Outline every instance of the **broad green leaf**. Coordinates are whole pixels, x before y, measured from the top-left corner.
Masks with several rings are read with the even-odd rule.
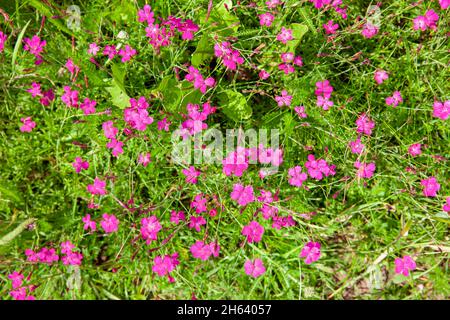
[[[175,112],[179,111],[180,102],[182,95],[181,89],[179,88],[177,80],[172,76],[167,76],[161,81],[157,90],[155,90],[161,92],[163,104],[170,112]]]
[[[13,71],[15,68],[15,62],[17,58],[17,55],[22,43],[22,40],[24,36],[26,30],[31,21],[30,19],[26,24],[25,26],[20,33],[17,39],[12,56],[12,65]]]
[[[296,47],[300,44],[302,38],[306,33],[308,31],[308,27],[306,25],[297,23],[293,23],[289,26],[291,30],[292,28],[293,40],[288,41],[287,44],[288,52],[295,52]]]
[[[210,38],[209,34],[204,34],[198,43],[195,51],[192,56],[191,60],[191,64],[195,67],[197,68],[207,60],[207,59],[212,57],[214,52],[213,49],[213,45],[211,41],[210,42]]]
[[[237,122],[250,118],[252,114],[252,109],[248,104],[245,96],[240,93],[233,90],[223,90],[218,96],[223,113],[229,118]]]
[[[111,103],[112,101],[112,104],[122,109],[126,108],[129,106],[129,102],[130,98],[126,93],[114,79],[112,81],[112,85],[111,87],[107,87],[106,89],[110,94],[112,98]]]
[[[25,230],[28,225],[31,224],[37,220],[34,218],[29,218],[23,222],[12,231],[1,238],[0,239],[0,246],[2,246],[7,244],[10,242]]]

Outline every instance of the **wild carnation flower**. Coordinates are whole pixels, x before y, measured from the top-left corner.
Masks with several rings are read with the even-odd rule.
[[[269,73],[265,70],[264,69],[260,71],[258,75],[261,80],[264,80],[270,77],[270,73]]]
[[[326,5],[331,3],[331,0],[309,0],[309,2],[313,3],[315,7],[315,8],[319,9]]]
[[[228,42],[223,42],[220,44],[216,43],[214,47],[215,56],[219,58],[222,58],[222,61],[225,66],[231,70],[236,70],[236,66],[242,64],[243,64],[244,60],[240,55],[239,51],[232,48],[230,43]]]
[[[184,221],[185,219],[185,215],[183,211],[181,211],[177,212],[176,210],[172,210],[171,213],[170,222],[177,224],[181,221]]]
[[[383,70],[377,70],[374,75],[374,80],[378,83],[376,84],[381,84],[386,80],[390,77],[389,76],[387,72]]]
[[[257,258],[258,259],[251,260],[247,260],[244,265],[244,269],[246,274],[255,278],[256,278],[264,274],[266,270],[263,264],[262,260]]]
[[[372,131],[375,126],[375,122],[370,119],[367,115],[363,113],[359,117],[356,121],[357,128],[357,132],[359,133],[363,133],[370,136],[372,133]]]
[[[320,81],[315,83],[316,87],[315,94],[317,96],[322,96],[329,99],[331,97],[331,93],[332,93],[334,89],[330,84],[329,80],[323,80],[325,81]]]
[[[387,105],[394,107],[397,107],[399,103],[402,103],[403,101],[401,94],[399,91],[395,91],[392,96],[389,97],[385,100]]]
[[[87,186],[87,191],[91,193],[93,195],[104,195],[106,194],[105,185],[106,187],[106,182],[101,180],[100,179],[96,177],[93,184]]]
[[[301,187],[303,183],[303,182],[307,180],[307,174],[303,172],[300,171],[302,171],[302,167],[300,166],[296,166],[294,167],[289,169],[288,172],[289,176],[290,176],[289,180],[289,184],[294,186]]]
[[[282,96],[275,96],[275,99],[279,107],[286,106],[290,106],[293,96],[289,95],[288,94],[287,90],[282,90],[281,95]]]
[[[260,23],[261,26],[266,26],[270,27],[271,26],[274,19],[274,16],[270,13],[267,12],[259,15]]]
[[[103,51],[103,55],[106,55],[111,61],[118,53],[116,47],[112,45],[106,45]]]
[[[105,137],[109,139],[114,139],[118,132],[118,129],[114,127],[113,122],[114,121],[107,121],[102,124],[102,128],[104,132]]]
[[[40,99],[40,103],[44,106],[48,106],[52,100],[53,101],[55,98],[55,97],[52,89],[46,90],[48,91],[43,92],[42,97]]]
[[[325,24],[323,24],[323,28],[325,29],[326,34],[335,34],[337,29],[339,28],[339,25],[332,20],[330,20]]]
[[[198,194],[197,194],[194,199],[190,204],[191,208],[196,208],[196,213],[200,214],[198,213],[206,212],[207,210],[206,204],[207,200],[202,193]]]
[[[96,43],[95,42],[90,44],[89,45],[89,49],[87,50],[88,54],[93,55],[93,56],[97,55],[97,54],[100,49]]]
[[[145,131],[148,125],[152,124],[154,120],[148,113],[146,109],[148,107],[148,103],[146,101],[145,97],[140,97],[138,101],[131,97],[130,101],[131,107],[124,109],[124,120],[134,129],[141,131]]]
[[[249,243],[258,242],[260,242],[264,233],[264,227],[260,225],[257,221],[251,221],[248,225],[244,226],[243,230],[242,231],[242,235],[246,236]]]
[[[36,122],[32,121],[32,119],[31,117],[27,117],[25,118],[21,118],[21,122],[24,124],[20,127],[20,131],[23,132],[31,132],[36,126]]]
[[[80,69],[77,65],[74,64],[73,60],[69,58],[66,62],[65,66],[67,69],[72,75],[72,76],[78,73]]]
[[[306,258],[305,261],[306,264],[310,264],[313,262],[317,261],[320,257],[321,253],[320,249],[321,247],[320,243],[316,242],[308,242],[303,248],[299,257]]]
[[[322,180],[324,175],[326,177],[330,175],[335,175],[335,165],[329,165],[326,161],[322,159],[316,160],[314,155],[310,154],[309,156],[308,154],[308,160],[305,164],[306,169],[307,168],[309,176],[317,180]]]
[[[439,4],[440,4],[442,10],[443,10],[447,9],[450,5],[450,0],[439,0]]]
[[[0,32],[0,51],[1,53],[4,49],[4,46],[7,39],[7,35],[5,34],[1,31]]]
[[[412,271],[416,269],[416,264],[414,260],[409,256],[405,256],[402,258],[396,258],[395,261],[395,272],[398,274],[402,274],[405,276],[409,276],[409,271]]]
[[[280,33],[277,35],[276,40],[277,40],[283,43],[283,44],[287,44],[287,41],[289,41],[293,39],[292,30],[284,27],[282,27]]]
[[[369,22],[367,22],[363,27],[363,29],[361,33],[364,37],[368,39],[371,38],[377,34],[379,30],[377,26],[374,25]]]
[[[203,93],[205,93],[208,87],[214,87],[215,83],[215,80],[211,77],[204,79],[199,70],[195,68],[191,65],[188,69],[188,73],[185,77],[186,80],[194,84],[194,88],[199,89]]]
[[[46,45],[46,41],[44,40],[41,41],[40,37],[36,35],[34,35],[31,39],[27,38],[24,39],[24,50],[29,52],[35,56],[36,60],[35,64],[38,65],[42,62],[41,54],[44,49]]]
[[[437,193],[440,189],[440,184],[438,183],[436,178],[432,176],[431,178],[421,180],[421,184],[424,188],[423,192],[424,196],[429,197],[436,197]]]
[[[227,176],[234,175],[240,177],[243,173],[249,166],[245,148],[240,147],[238,146],[236,150],[227,155],[222,161],[223,167],[223,173]]]
[[[351,149],[351,152],[355,154],[361,154],[364,149],[365,146],[361,142],[360,138],[357,139],[353,141],[350,141],[348,145]]]
[[[118,157],[118,155],[123,153],[123,149],[122,148],[124,143],[115,139],[116,138],[112,138],[106,145],[107,148],[112,149],[112,153],[114,157]]]
[[[71,90],[71,87],[69,86],[64,86],[64,93],[61,97],[61,100],[69,107],[73,107],[78,108],[78,96],[79,92],[76,90]]]
[[[139,154],[138,161],[138,163],[142,164],[145,168],[151,161],[151,154],[148,152],[144,154],[143,153]]]
[[[450,116],[450,100],[448,100],[444,102],[435,101],[433,105],[433,117],[435,117],[439,118],[443,120],[447,120]]]
[[[154,13],[153,13],[150,5],[146,4],[143,8],[138,11],[138,21],[141,22],[147,22],[148,25],[153,25],[154,21]]]
[[[158,276],[162,277],[167,275],[169,280],[169,282],[173,282],[174,280],[170,275],[171,272],[175,270],[176,267],[179,263],[178,258],[179,254],[176,251],[175,253],[171,255],[159,256],[155,257],[154,261],[153,262],[152,271],[158,274]]]
[[[422,153],[421,148],[422,145],[419,143],[415,144],[412,144],[408,149],[408,153],[412,156],[414,157],[420,155]]]
[[[186,183],[189,183],[196,184],[198,180],[197,177],[200,176],[201,172],[196,170],[194,166],[190,166],[189,169],[183,169],[182,172],[186,177]]]
[[[327,110],[334,105],[334,102],[330,100],[329,99],[322,96],[318,96],[317,99],[317,106],[322,107],[325,111]]]
[[[375,163],[367,163],[369,164],[358,162],[360,161],[356,161],[354,164],[354,167],[358,169],[357,172],[357,177],[360,178],[371,178],[373,175],[376,168],[376,167]]]
[[[81,170],[87,170],[89,167],[89,162],[87,161],[82,161],[84,160],[80,157],[76,157],[74,162],[72,164],[73,168],[75,169],[77,173],[81,172]]]
[[[254,202],[255,200],[254,194],[252,186],[244,186],[240,184],[236,184],[233,186],[233,190],[230,195],[231,199],[236,201],[240,206],[245,206],[249,203]]]
[[[117,231],[118,230],[119,220],[112,214],[110,215],[106,213],[105,212],[102,216],[102,219],[100,223],[101,226],[106,233],[112,233]]]
[[[82,218],[82,222],[84,223],[83,229],[86,230],[92,229],[90,230],[92,231],[96,231],[96,222],[91,220],[91,218],[90,214],[87,214],[86,216]]]
[[[118,53],[121,57],[122,56],[121,62],[126,62],[130,60],[131,58],[132,57],[136,55],[137,51],[129,46],[130,45],[125,45],[125,48],[121,49],[120,50]]]
[[[281,1],[279,0],[269,0],[265,2],[266,6],[270,9],[276,8],[276,6],[281,5]]]
[[[442,208],[444,212],[450,212],[450,197],[448,197],[446,198],[446,202],[443,206],[443,208]]]
[[[32,87],[26,91],[29,92],[32,96],[33,98],[37,96],[42,96],[41,87],[42,86],[38,83],[34,82],[32,83]]]
[[[191,230],[193,228],[198,232],[202,231],[201,230],[201,226],[206,224],[207,223],[205,219],[201,216],[197,217],[193,216],[190,217],[190,222],[188,226]]]
[[[12,282],[12,288],[15,289],[16,289],[22,286],[23,281],[24,277],[23,274],[19,273],[16,271],[14,271],[14,272],[8,275],[8,280],[9,278]]]
[[[217,243],[213,243],[207,244],[202,241],[196,241],[196,243],[191,246],[190,250],[194,258],[197,258],[202,260],[205,261],[212,255],[216,257],[219,255],[220,247]]]
[[[145,240],[147,245],[150,245],[152,241],[158,240],[157,239],[158,232],[162,229],[162,227],[159,221],[156,216],[149,216],[151,217],[141,219],[141,227],[140,229],[142,238]]]
[[[82,109],[84,114],[86,115],[95,113],[96,112],[96,108],[95,107],[97,103],[95,100],[90,100],[89,98],[85,98],[83,102],[80,105],[80,109]]]
[[[305,107],[303,106],[297,106],[293,108],[295,109],[294,110],[300,118],[307,118],[307,115],[305,111]]]

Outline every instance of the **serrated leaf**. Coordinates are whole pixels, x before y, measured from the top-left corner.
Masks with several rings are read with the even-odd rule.
[[[240,93],[233,90],[223,90],[218,96],[220,101],[220,105],[224,114],[229,118],[237,122],[250,118],[252,114],[252,109],[248,104],[245,96]]]

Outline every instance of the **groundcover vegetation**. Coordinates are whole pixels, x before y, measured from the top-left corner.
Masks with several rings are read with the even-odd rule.
[[[0,7],[0,297],[5,299],[443,299],[449,296],[449,227],[450,198],[449,1],[279,0],[257,1],[161,0],[148,2],[121,0],[67,1],[36,0],[2,1]]]

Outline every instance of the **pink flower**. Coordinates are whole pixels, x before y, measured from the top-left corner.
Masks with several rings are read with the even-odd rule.
[[[73,63],[72,59],[69,58],[66,62],[65,66],[72,75],[73,77],[73,75],[78,73],[80,69],[78,66]]]
[[[200,214],[198,213],[206,212],[207,210],[206,204],[207,200],[202,193],[198,194],[197,194],[194,199],[190,204],[191,208],[196,208],[196,213]]]
[[[80,104],[80,109],[82,109],[84,114],[86,115],[95,113],[96,112],[96,108],[95,107],[97,103],[95,100],[90,100],[89,98],[85,98],[83,102],[83,103]]]
[[[358,169],[357,172],[357,177],[360,178],[371,178],[373,175],[376,168],[376,167],[375,163],[367,163],[369,164],[358,162],[360,161],[356,161],[354,164],[354,167]]]
[[[242,64],[243,64],[244,60],[240,55],[239,51],[237,50],[233,50],[230,43],[228,42],[223,42],[220,44],[215,44],[214,49],[216,58],[217,57],[222,58],[223,64],[228,68],[231,70],[236,70],[236,66]]]
[[[307,118],[307,115],[305,111],[305,107],[303,106],[297,106],[293,108],[295,109],[294,110],[300,118]]]
[[[450,100],[448,100],[444,102],[435,101],[433,105],[433,117],[435,117],[439,118],[443,120],[447,120],[450,116]]]
[[[351,149],[351,152],[355,154],[361,154],[364,149],[365,146],[361,142],[360,138],[359,138],[354,141],[350,141],[348,145]]]
[[[42,96],[41,87],[42,86],[38,83],[34,82],[32,83],[32,87],[26,91],[28,92],[33,96],[31,97]]]
[[[24,50],[29,52],[35,56],[36,60],[35,64],[38,65],[42,62],[41,54],[44,49],[46,45],[46,41],[39,38],[39,36],[35,35],[31,38],[32,39],[26,38],[24,40]]]
[[[421,180],[421,184],[424,188],[423,192],[424,196],[429,197],[436,197],[437,193],[440,189],[440,184],[438,183],[436,178],[432,176],[431,178]]]
[[[248,225],[244,226],[243,230],[242,231],[242,235],[246,236],[249,243],[258,242],[260,242],[264,233],[264,227],[260,225],[257,221],[251,221]]]
[[[413,21],[413,29],[417,31],[418,30],[420,30],[425,31],[427,28],[427,22],[425,17],[423,16],[417,16]]]
[[[293,39],[292,31],[291,29],[287,29],[284,27],[282,27],[280,33],[277,35],[276,40],[277,40],[283,43],[283,44],[287,44],[287,41],[289,41]]]
[[[368,22],[363,26],[363,29],[361,33],[364,37],[368,39],[371,38],[377,34],[379,30],[378,27]]]
[[[112,149],[112,153],[114,157],[118,157],[118,155],[123,153],[123,148],[122,150],[123,142],[119,141],[114,138],[112,138],[106,145],[107,148]]]
[[[115,46],[111,45],[106,45],[103,51],[103,55],[109,56],[107,57],[112,60],[118,53]]]
[[[97,55],[97,54],[100,49],[96,43],[95,42],[90,44],[89,45],[89,49],[87,50],[88,54],[93,55],[93,56]]]
[[[254,202],[255,200],[254,194],[252,186],[244,186],[240,184],[234,184],[233,189],[233,190],[230,195],[231,199],[236,201],[240,206],[245,206],[249,203]]]
[[[274,8],[279,5],[281,5],[281,4],[280,0],[269,0],[265,2],[266,6],[270,9]]]
[[[439,4],[440,4],[442,10],[443,10],[447,9],[450,5],[450,0],[439,0]]]
[[[174,210],[172,210],[171,213],[170,222],[177,224],[181,221],[184,221],[185,219],[185,215],[183,211],[180,211],[178,212]]]
[[[147,4],[143,6],[143,9],[138,10],[138,21],[141,22],[147,22],[148,26],[153,25],[154,21],[154,14],[151,9],[151,6]]]
[[[383,70],[377,70],[374,75],[374,80],[378,83],[376,84],[381,84],[386,80],[390,77],[389,76],[387,72]]]
[[[223,166],[223,172],[226,176],[230,176],[232,174],[239,177],[242,176],[243,173],[249,166],[245,148],[240,147],[238,146],[236,150],[237,151],[233,151],[225,157],[222,162]]]
[[[131,58],[132,57],[136,55],[137,51],[129,46],[130,45],[125,45],[125,48],[120,50],[118,53],[122,57],[121,61],[124,62],[126,62],[130,60]]]
[[[296,166],[294,167],[289,169],[288,172],[289,176],[290,176],[289,180],[289,184],[294,186],[301,187],[303,183],[303,182],[307,180],[307,174],[302,172],[302,167],[300,166]]]
[[[96,231],[96,222],[91,220],[91,218],[90,214],[87,214],[86,216],[82,218],[82,222],[84,223],[83,229],[86,230],[91,229],[91,231]]]
[[[177,27],[177,30],[182,33],[182,40],[193,40],[195,31],[196,32],[200,30],[199,26],[189,19],[187,19]]]
[[[4,46],[7,39],[7,35],[5,34],[1,31],[0,32],[0,51],[1,53],[4,49]]]
[[[193,228],[198,232],[202,231],[201,230],[201,226],[206,224],[207,223],[205,219],[201,216],[199,217],[191,216],[190,218],[190,222],[188,226],[191,230]]]
[[[315,84],[317,89],[315,91],[315,95],[317,96],[321,96],[321,95],[325,98],[330,98],[332,93],[334,89],[330,84],[329,80],[323,80],[325,81],[320,81]]]
[[[267,71],[263,69],[263,70],[260,71],[258,75],[261,80],[264,80],[270,77],[270,75]]]
[[[12,279],[12,288],[15,289],[16,289],[22,286],[24,276],[22,275],[24,274],[19,273],[16,271],[15,271],[7,276],[11,281]]]
[[[331,175],[335,175],[335,165],[329,165],[326,161],[322,159],[316,160],[314,155],[310,154],[309,156],[308,154],[308,160],[305,164],[306,169],[307,168],[309,176],[317,180],[322,180],[324,175],[327,177],[327,176]]]
[[[71,242],[72,241],[65,241],[60,244],[62,254],[68,254],[72,252],[75,247]]]
[[[433,30],[436,30],[437,27],[436,24],[439,19],[439,17],[437,13],[433,10],[431,9],[426,11],[425,16],[427,27],[428,27]]]
[[[331,3],[331,0],[309,0],[309,2],[313,3],[315,7],[315,8],[319,9],[326,5]]]
[[[258,259],[252,260],[247,260],[244,265],[244,269],[246,274],[255,278],[256,278],[264,274],[266,270],[263,264],[262,260],[257,258]]]
[[[260,23],[261,26],[266,26],[270,27],[271,26],[274,19],[274,16],[270,13],[266,12],[268,13],[261,14],[259,15]]]
[[[142,96],[137,100],[131,97],[130,102],[131,107],[124,109],[124,120],[134,129],[141,131],[145,131],[148,125],[152,124],[154,120],[148,113],[147,109],[149,105],[144,96]]]
[[[81,170],[87,170],[89,167],[89,162],[87,161],[82,161],[84,160],[80,157],[76,157],[74,162],[72,164],[73,168],[76,170],[76,174],[77,173],[81,172]]]
[[[112,233],[117,231],[118,230],[119,220],[112,214],[110,215],[106,213],[105,212],[102,216],[103,219],[101,220],[100,224],[103,229],[106,233]]]
[[[421,144],[419,143],[415,144],[412,144],[408,149],[408,153],[412,156],[414,157],[420,155],[422,153],[421,148]]]
[[[55,98],[55,97],[52,89],[46,90],[48,91],[43,92],[43,96],[40,100],[40,103],[45,106],[48,106],[52,100],[53,101]]]
[[[160,121],[158,121],[157,125],[157,129],[161,131],[163,130],[167,132],[169,131],[169,127],[171,123],[170,121],[167,121],[167,118],[165,118]]]
[[[334,102],[322,96],[318,96],[317,99],[317,106],[322,107],[325,111],[327,110],[334,105]]]
[[[93,184],[87,186],[87,191],[93,195],[104,195],[106,194],[105,185],[106,187],[106,182],[101,180],[100,179],[96,177]]]
[[[102,124],[102,128],[104,132],[105,137],[109,139],[114,139],[118,132],[118,129],[113,126],[113,121],[107,121]]]
[[[202,241],[196,241],[196,243],[191,246],[190,250],[194,258],[197,258],[202,260],[205,261],[212,255],[216,257],[219,255],[220,247],[217,243],[213,243],[207,244]]]
[[[20,127],[20,131],[23,132],[30,132],[36,127],[36,123],[30,119],[32,119],[31,117],[27,117],[25,118],[21,118],[21,122],[24,124]]]
[[[64,265],[81,265],[81,262],[83,258],[83,256],[81,253],[77,252],[70,252],[66,254],[68,255],[62,257],[62,259],[61,259]]]
[[[402,258],[396,258],[395,261],[395,273],[399,274],[403,274],[405,276],[409,276],[409,271],[412,271],[416,269],[416,264],[414,260],[409,256],[405,256]]]
[[[372,133],[372,131],[375,126],[375,122],[370,119],[367,115],[363,113],[359,117],[356,121],[357,128],[357,132],[359,133],[363,133],[370,136]]]
[[[323,28],[325,29],[326,34],[335,34],[336,31],[339,27],[339,25],[332,20],[330,20],[326,23],[328,24],[323,24]]]
[[[194,166],[190,166],[189,169],[183,169],[182,172],[186,177],[186,183],[190,183],[195,184],[198,182],[197,177],[200,176],[201,172],[196,170]]]
[[[321,245],[317,242],[313,242],[309,241],[303,248],[299,257],[306,258],[305,261],[306,264],[310,264],[313,262],[317,261],[320,257],[321,253],[320,251]]]
[[[179,264],[178,257],[179,256],[177,252],[175,252],[175,253],[171,255],[159,256],[155,257],[155,258],[153,262],[152,271],[156,273],[161,277],[167,275],[169,279],[169,282],[173,282],[175,280],[170,276],[170,272],[174,271],[177,265]]]
[[[399,103],[402,103],[403,101],[401,94],[399,91],[395,91],[391,97],[386,98],[386,104],[391,106],[392,104],[392,107],[397,107]]]
[[[450,212],[450,197],[447,197],[446,200],[446,204],[443,205],[443,211],[446,212]]]
[[[145,168],[151,161],[151,155],[148,151],[146,154],[139,154],[138,161],[138,163],[142,164]]]
[[[64,86],[64,93],[61,97],[61,100],[69,107],[73,107],[78,108],[78,96],[79,92],[76,90],[71,90],[70,86]]]
[[[186,80],[194,84],[194,88],[199,89],[203,93],[205,93],[208,87],[214,87],[215,83],[215,80],[211,77],[204,79],[199,70],[195,68],[191,65],[188,69],[188,73],[185,77]]]
[[[157,239],[158,232],[162,229],[162,226],[156,216],[149,216],[151,217],[141,219],[141,226],[140,230],[142,238],[145,240],[147,245],[150,245],[152,241],[158,240]]]
[[[293,97],[290,94],[289,96],[287,90],[282,90],[281,95],[282,96],[275,96],[275,99],[278,105],[278,106],[282,107],[283,106],[290,106],[291,102]]]

